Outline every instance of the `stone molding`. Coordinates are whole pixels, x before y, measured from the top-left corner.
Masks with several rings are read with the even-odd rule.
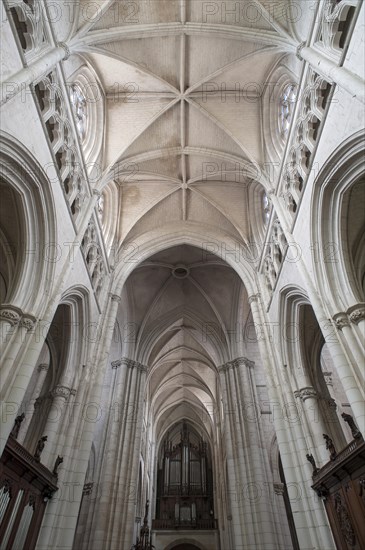
[[[119,303],[121,302],[121,297],[119,295],[111,293],[109,293],[109,296],[112,301],[115,301]]]
[[[218,367],[218,372],[223,372],[227,371],[232,368],[232,369],[237,368],[243,365],[249,368],[254,368],[255,364],[255,362],[248,359],[244,357],[239,357],[222,365]]]
[[[67,400],[72,392],[72,389],[62,385],[58,385],[60,386],[57,386],[51,390],[50,394],[53,398],[60,397],[65,398],[63,399]]]
[[[122,365],[122,361],[120,360],[115,360],[117,361],[112,361],[111,364],[112,369],[116,369]]]
[[[314,388],[310,386],[307,386],[295,391],[294,390],[294,395],[296,398],[300,398],[303,402],[304,401],[310,398],[314,398],[316,399],[318,398],[318,394]]]

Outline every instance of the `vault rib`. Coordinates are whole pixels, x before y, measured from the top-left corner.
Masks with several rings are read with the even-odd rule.
[[[210,306],[211,307],[223,330],[227,346],[228,349],[229,347],[229,340],[227,330],[224,322],[218,310],[213,301],[208,295],[202,287],[190,274],[188,278],[191,282],[203,296]]]
[[[181,147],[175,147],[159,149],[120,159],[118,162],[141,163],[150,160],[154,160],[162,158],[166,158],[183,154],[183,152],[188,155],[206,156],[219,159],[224,160],[244,166],[251,175],[250,176],[263,185],[266,190],[270,190],[270,184],[265,178],[262,170],[258,163],[254,163],[254,166],[246,158],[231,154],[223,151],[211,149],[203,147],[196,147],[186,146],[183,151]],[[104,180],[99,186],[100,190],[111,180]],[[192,178],[189,183],[199,181],[199,177],[197,178]],[[117,169],[117,163],[113,168]]]
[[[180,91],[181,97],[185,93],[186,71],[186,36],[182,32],[180,40]],[[185,222],[187,214],[187,198],[186,183],[187,179],[186,158],[185,154],[181,154],[182,192],[182,218]],[[182,97],[180,105],[180,138],[182,151],[184,150],[186,143],[186,107],[184,99]],[[185,0],[181,0],[180,2],[181,20],[185,24],[186,8]]]
[[[96,10],[95,14],[90,18],[88,22],[81,26],[74,36],[72,40],[78,40],[85,36],[90,29],[97,23],[110,7],[114,4],[116,0],[105,0],[101,6],[97,5],[99,10]]]
[[[260,0],[252,0],[252,3],[256,5],[260,14],[272,27],[275,31],[276,31],[282,36],[290,41],[293,41],[293,38],[281,24],[271,16]]]
[[[291,52],[295,52],[298,45],[297,40],[285,38],[274,31],[251,29],[253,28],[221,24],[169,22],[170,23],[160,23],[136,25],[132,27],[127,25],[108,29],[106,34],[105,29],[89,32],[83,37],[79,38],[76,36],[71,41],[71,46],[73,51],[78,50],[83,51],[86,46],[104,43],[113,41],[149,38],[155,37],[176,36],[183,34],[194,36],[201,36],[208,35],[213,38],[218,37],[232,40],[247,41],[261,44],[282,46],[285,51]]]

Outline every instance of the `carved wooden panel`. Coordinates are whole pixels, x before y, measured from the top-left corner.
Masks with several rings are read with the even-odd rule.
[[[2,550],[10,550],[14,548],[26,550],[34,550],[46,506],[48,500],[57,489],[56,478],[45,466],[36,461],[34,457],[14,439],[10,436],[0,462],[0,497],[2,520],[0,526],[0,545]]]
[[[314,490],[324,499],[324,503],[336,544],[338,550],[363,550],[365,546],[365,441],[360,437],[355,439],[331,461],[322,467],[314,477]]]

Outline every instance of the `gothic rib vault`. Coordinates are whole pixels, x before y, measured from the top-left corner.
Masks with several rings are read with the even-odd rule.
[[[358,458],[364,458],[364,381],[363,358],[365,267],[363,122],[364,86],[363,22],[365,5],[361,0],[218,0],[4,0],[0,8],[3,54],[1,61],[0,347],[4,352],[0,369],[1,381],[0,536],[1,550],[132,550],[149,550],[152,542],[157,550],[333,550],[339,539],[346,550],[361,550],[365,535],[359,511],[365,512],[363,489],[365,471]],[[326,483],[330,468],[344,471],[346,488]]]
[[[256,238],[251,218],[261,219],[261,199],[263,190],[272,189],[275,168],[268,163],[263,148],[264,133],[269,131],[263,122],[262,97],[268,93],[275,104],[280,91],[276,82],[270,82],[270,76],[279,65],[294,82],[298,79],[299,63],[295,55],[295,46],[298,34],[307,32],[304,14],[298,30],[286,13],[269,13],[244,4],[245,11],[230,14],[229,10],[238,8],[234,2],[224,6],[224,25],[221,12],[210,14],[211,8],[203,1],[138,3],[138,13],[133,14],[120,4],[119,9],[112,3],[108,10],[92,24],[83,24],[82,2],[80,9],[80,22],[71,43],[95,71],[105,92],[105,144],[101,165],[98,169],[98,189],[109,185],[116,221],[114,246],[134,239],[140,234],[158,227],[163,218],[167,224],[182,220],[192,224],[215,225],[244,243]]]

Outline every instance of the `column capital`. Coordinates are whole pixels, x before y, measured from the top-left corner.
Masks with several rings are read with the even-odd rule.
[[[58,385],[51,390],[50,394],[53,398],[57,397],[61,397],[67,400],[72,392],[72,389],[62,385]]]
[[[20,321],[22,317],[23,313],[21,309],[17,307],[10,304],[5,304],[1,306],[0,311],[0,319],[6,321],[12,326],[13,326],[17,325]]]
[[[253,294],[248,297],[248,303],[250,304],[254,302],[258,302],[260,297],[260,293],[256,293],[258,294]]]
[[[120,364],[124,364],[127,368],[133,369],[135,368],[138,370],[142,372],[147,372],[148,367],[142,364],[137,361],[124,357],[123,356],[120,360]]]
[[[111,364],[112,369],[116,369],[120,367],[122,365],[122,361],[120,360],[115,360],[117,361],[112,361]]]
[[[357,325],[360,321],[365,319],[365,303],[359,303],[353,306],[352,306],[348,309],[347,314],[351,322]]]
[[[252,368],[255,366],[255,362],[248,359],[244,357],[240,357],[226,363],[217,367],[219,372],[224,372],[232,368],[232,369],[237,368],[243,365],[247,367],[248,368]]]
[[[303,402],[304,401],[310,398],[318,398],[318,394],[314,388],[310,386],[306,386],[308,387],[299,388],[301,389],[294,391],[294,395],[296,398],[300,398]]]
[[[344,312],[339,312],[333,316],[333,320],[335,325],[338,330],[342,330],[345,326],[350,326],[350,323],[347,314]]]
[[[20,322],[20,326],[23,327],[28,331],[32,330],[34,327],[36,323],[36,318],[33,316],[29,314],[24,314]]]
[[[255,364],[255,362],[245,357],[239,357],[232,361],[234,367],[236,368],[242,365],[243,365],[249,368],[254,368]]]

